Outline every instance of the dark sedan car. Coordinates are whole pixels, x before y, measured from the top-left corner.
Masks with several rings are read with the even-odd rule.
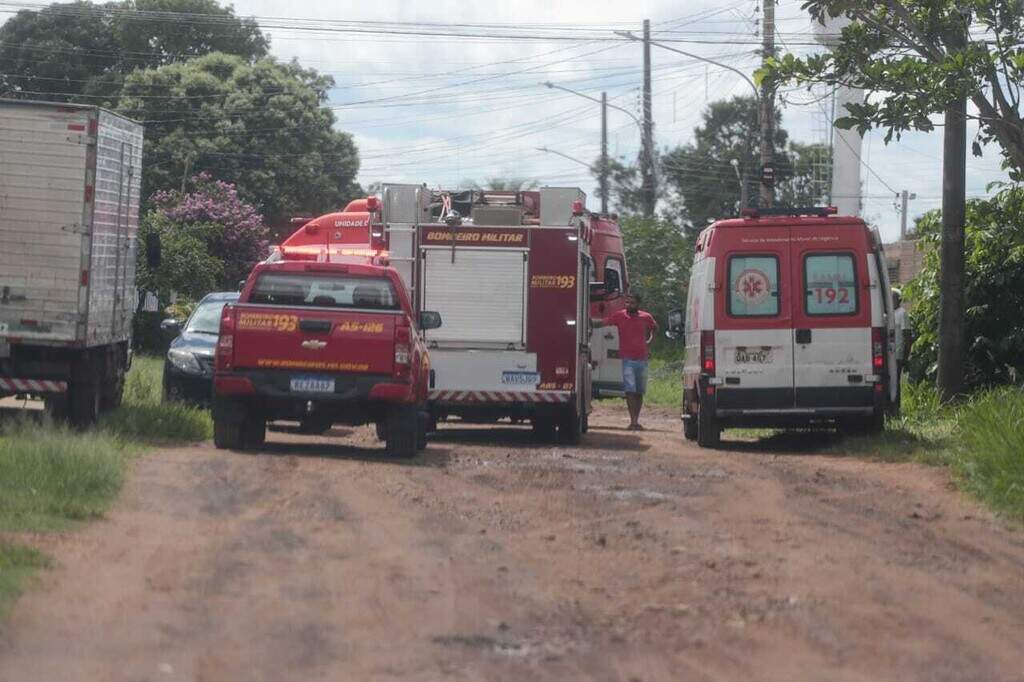
[[[205,404],[211,400],[213,371],[213,357],[218,338],[221,313],[226,304],[238,301],[239,292],[210,293],[202,299],[183,326],[178,320],[165,320],[161,326],[166,332],[179,334],[171,343],[165,359],[163,377],[164,399],[171,401],[182,401]]]

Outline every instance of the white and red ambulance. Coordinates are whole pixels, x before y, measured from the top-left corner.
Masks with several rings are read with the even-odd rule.
[[[685,338],[683,414],[685,436],[706,447],[717,447],[722,429],[733,427],[799,427],[823,424],[868,431],[882,430],[886,413],[896,408],[898,389],[893,343],[894,323],[890,286],[879,234],[856,217],[838,217],[832,209],[750,209],[741,218],[717,221],[698,236],[686,310],[670,315],[669,332]]]

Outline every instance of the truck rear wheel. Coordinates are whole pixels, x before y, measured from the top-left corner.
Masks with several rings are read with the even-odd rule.
[[[581,442],[582,434],[582,421],[575,407],[570,405],[563,412],[560,417],[558,425],[558,431],[559,441],[564,444],[571,445],[577,445]]]
[[[697,425],[697,442],[701,447],[710,448],[716,448],[720,445],[721,425],[705,401],[701,401],[698,406]]]
[[[125,373],[123,368],[119,368],[110,382],[103,386],[101,394],[101,409],[106,412],[119,408],[122,404],[125,381]]]
[[[101,390],[98,385],[90,383],[78,383],[69,387],[69,416],[71,424],[74,428],[84,429],[92,427],[97,423],[101,410]]]
[[[402,407],[391,410],[388,414],[385,432],[386,449],[389,455],[401,458],[411,458],[415,456],[418,449],[419,427],[418,412],[415,407]]]
[[[698,430],[698,424],[695,416],[687,414],[687,418],[683,419],[683,435],[685,440],[692,441],[697,440]]]
[[[557,424],[554,418],[548,415],[535,415],[531,420],[533,438],[535,442],[544,443],[549,443],[555,440]]]

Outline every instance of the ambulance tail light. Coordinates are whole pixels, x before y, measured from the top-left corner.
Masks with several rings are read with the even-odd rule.
[[[234,306],[226,305],[222,312],[219,336],[216,349],[215,364],[215,371],[229,371],[233,368],[234,352],[233,336],[235,329],[235,316],[236,312]]]
[[[886,365],[886,348],[884,332],[882,328],[876,327],[872,329],[872,363],[873,369],[879,372],[884,372]]]
[[[703,331],[701,334],[701,365],[703,373],[710,376],[714,376],[716,371],[715,344],[715,335],[714,331]]]
[[[411,370],[411,329],[407,320],[403,320],[395,327],[394,336],[394,373],[396,378],[401,379],[409,379]]]

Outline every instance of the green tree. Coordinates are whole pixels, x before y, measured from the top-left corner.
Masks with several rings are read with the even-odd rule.
[[[644,298],[644,307],[662,323],[668,311],[684,303],[693,255],[693,241],[679,225],[663,219],[646,219],[638,215],[622,218],[621,223],[631,288],[640,292]]]
[[[1024,287],[1024,186],[1001,191],[993,199],[968,201],[966,235],[967,243],[965,331],[968,342],[964,365],[965,381],[969,389],[1000,383],[1024,383]],[[916,226],[920,247],[925,251],[923,270],[904,292],[912,303],[911,318],[917,337],[911,353],[911,369],[915,378],[934,379],[938,362],[939,274],[940,266],[941,214],[934,210],[918,220]]]
[[[806,0],[803,6],[819,19],[844,15],[852,20],[830,52],[801,57],[787,53],[760,73],[758,77],[835,85],[849,85],[867,90],[866,102],[848,106],[848,114],[836,122],[841,128],[885,129],[887,141],[907,130],[933,130],[932,115],[941,113],[965,96],[978,110],[969,116],[980,123],[980,140],[973,145],[976,154],[981,155],[981,142],[994,141],[1000,146],[1005,162],[1015,180],[1024,179],[1024,119],[1021,112],[1021,85],[1024,80],[1024,4],[1016,0],[907,0],[880,2],[869,0]]]
[[[154,67],[217,51],[252,60],[266,55],[269,43],[253,20],[238,18],[231,7],[223,8],[214,0],[133,0],[100,4],[88,2],[56,3],[39,10],[21,10],[0,27],[0,91],[6,96],[21,96],[33,99],[77,100],[93,103],[114,103],[124,76],[136,69]]]
[[[276,224],[293,215],[323,213],[343,206],[362,191],[355,179],[359,165],[357,148],[348,134],[334,130],[335,116],[324,104],[333,80],[293,63],[284,64],[267,57],[251,63],[240,57],[214,53],[180,63],[134,72],[126,78],[119,110],[130,117],[147,121],[145,194],[177,187],[194,171],[205,171],[236,186],[241,196],[261,209],[269,224]]]
[[[737,204],[746,207],[756,205],[760,180],[760,166],[758,102],[751,97],[737,97],[712,103],[704,113],[703,123],[694,130],[694,142],[673,149],[663,154],[660,165],[664,183],[680,197],[682,218],[692,229],[701,230],[710,220],[737,215]],[[815,166],[828,152],[822,145],[806,145],[789,141],[789,134],[781,127],[782,115],[777,111],[775,137],[776,198],[780,205],[813,205],[819,202],[831,182],[827,176],[817,177]]]
[[[144,254],[140,253],[137,268],[139,286],[145,290],[159,293],[165,301],[173,291],[195,300],[215,289],[233,290],[239,280],[244,279],[256,262],[267,256],[267,229],[256,209],[239,198],[234,186],[226,182],[213,180],[207,173],[192,178],[193,190],[183,194],[179,191],[158,191],[149,202],[155,207],[146,214],[140,226],[140,242],[144,243],[150,233],[159,234],[162,245],[162,262],[159,268],[150,271]]]
[[[1024,79],[1024,4],[1018,0],[891,0],[882,3],[866,0],[806,0],[803,6],[819,19],[842,16],[851,20],[829,52],[803,57],[786,55],[758,73],[758,78],[854,86],[867,91],[866,101],[847,105],[847,115],[836,121],[837,126],[865,131],[876,127],[886,131],[886,142],[908,130],[933,130],[931,116],[945,111],[947,149],[955,156],[949,161],[958,165],[958,130],[965,116],[979,121],[979,134],[973,145],[975,155],[983,153],[982,142],[997,142],[1005,165],[1014,180],[1024,180],[1024,120],[1021,113],[1021,84]],[[964,233],[959,210],[948,209],[943,230],[941,344],[937,385],[944,398],[956,397],[963,390],[964,318]],[[954,166],[946,173],[953,188],[960,171]],[[949,194],[948,190],[951,206],[959,207],[964,197]],[[974,104],[975,114],[964,108],[967,100]]]

